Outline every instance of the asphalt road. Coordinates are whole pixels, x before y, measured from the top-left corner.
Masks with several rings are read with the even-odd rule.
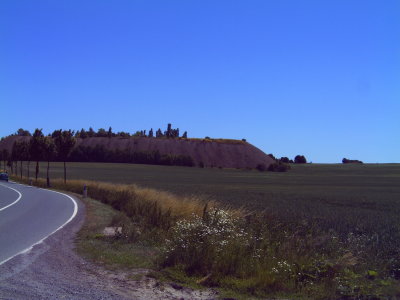
[[[33,246],[38,244],[55,232],[60,229],[74,218],[78,209],[77,203],[70,196],[56,192],[4,181],[0,181],[0,265],[1,265],[20,254],[30,250]]]
[[[142,276],[151,270],[140,269],[125,271],[109,271],[98,265],[93,264],[77,254],[75,248],[75,242],[76,234],[84,223],[86,209],[80,200],[73,200],[70,196],[47,190],[11,183],[0,182],[0,300],[24,300],[28,299],[43,300],[65,299],[72,300],[133,300],[141,299],[152,300],[164,299],[173,300],[182,299],[205,300],[216,299],[216,293],[212,291],[196,291],[186,288],[175,289],[172,285],[159,283],[153,278],[144,277],[140,280],[131,279],[131,276]]]

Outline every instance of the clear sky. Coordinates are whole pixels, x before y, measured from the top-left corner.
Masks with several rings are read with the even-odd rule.
[[[184,0],[178,1],[92,0],[1,0],[0,5],[0,112],[2,116],[0,136],[9,135],[21,127],[32,131],[37,127],[48,133],[55,129],[106,128],[110,126],[116,131],[130,131],[163,128],[170,122],[191,137],[244,138],[267,153],[291,158],[300,153],[312,162],[340,162],[343,157],[371,162],[400,162],[400,0],[356,1],[314,1]]]

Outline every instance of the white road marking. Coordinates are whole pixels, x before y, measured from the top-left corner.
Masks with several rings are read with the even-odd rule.
[[[71,216],[65,223],[55,230],[48,235],[43,238],[29,247],[8,258],[7,259],[0,262],[0,266],[1,265],[21,254],[29,252],[33,247],[41,243],[50,236],[68,224],[76,215],[78,211],[78,206],[76,201],[70,196],[66,194],[60,192],[44,189],[42,190],[44,190],[60,194],[65,196],[71,200],[73,202],[74,206],[74,210],[72,215]],[[14,189],[13,189],[13,190],[17,191]],[[20,194],[18,191],[17,192]]]
[[[1,208],[0,207],[0,211],[4,210],[9,207],[15,204],[22,198],[22,194],[17,190],[13,188],[7,186],[3,184],[0,184],[2,186],[12,190],[18,193],[19,195],[19,197],[12,203],[8,205]]]

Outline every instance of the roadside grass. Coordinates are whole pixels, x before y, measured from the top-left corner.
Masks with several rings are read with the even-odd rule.
[[[140,268],[151,269],[156,267],[156,263],[157,252],[155,248],[147,246],[129,243],[113,238],[103,236],[103,229],[110,225],[115,217],[120,213],[109,206],[90,198],[79,197],[86,207],[86,215],[85,222],[77,236],[76,245],[77,252],[84,257],[94,262],[102,265],[110,269],[123,269]]]
[[[247,210],[239,209],[238,203],[221,200],[205,205],[210,198],[206,195],[193,197],[186,193],[174,194],[136,186],[73,180],[64,185],[60,179],[52,180],[53,187],[77,193],[81,192],[84,183],[87,187],[91,197],[116,209],[120,212],[110,217],[109,224],[123,227],[123,236],[118,240],[110,241],[109,246],[116,250],[121,245],[136,245],[154,247],[160,250],[155,255],[156,276],[190,285],[218,287],[228,295],[233,294],[237,297],[263,297],[307,299],[360,299],[400,297],[400,202],[400,165],[332,166],[309,165],[296,167],[291,175],[281,174],[268,174],[238,170],[182,170],[190,168],[150,168],[155,177],[167,176],[172,186],[179,185],[179,179],[184,186],[199,185],[210,190],[222,190],[224,196],[238,194],[248,201]],[[109,168],[108,178],[115,180],[121,170],[115,164],[95,164],[98,174],[100,169]],[[269,189],[275,193],[273,197],[265,199],[265,193]],[[96,241],[100,240],[97,232],[92,235],[94,248]],[[254,197],[245,197],[258,190],[262,192]],[[37,184],[44,185],[45,181],[41,179]],[[131,166],[123,166],[128,170],[132,171]],[[109,259],[113,265],[119,263]],[[144,176],[148,173],[133,175]],[[265,203],[260,210],[260,203]]]

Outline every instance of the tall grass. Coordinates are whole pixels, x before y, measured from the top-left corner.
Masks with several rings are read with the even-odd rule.
[[[109,205],[125,214],[137,223],[141,223],[159,228],[163,230],[168,230],[177,221],[184,218],[191,218],[192,215],[201,215],[205,204],[203,200],[194,196],[177,196],[167,192],[146,188],[139,187],[135,185],[114,184],[84,180],[70,180],[65,184],[62,179],[53,179],[51,183],[52,188],[71,192],[81,194],[84,186],[86,186],[90,197]],[[46,180],[40,178],[32,183],[36,186],[46,188]],[[29,185],[30,181],[27,177],[22,178],[12,177],[14,179]]]

